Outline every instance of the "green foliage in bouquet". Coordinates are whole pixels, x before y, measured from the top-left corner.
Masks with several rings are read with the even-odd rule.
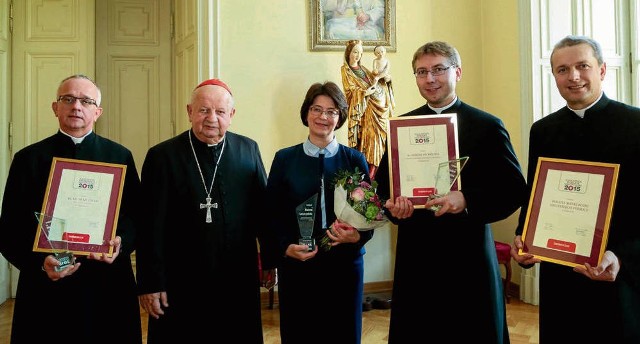
[[[364,216],[369,223],[376,220],[384,220],[383,202],[376,193],[378,183],[374,180],[370,184],[364,180],[365,174],[356,167],[354,172],[342,170],[338,171],[335,178],[335,184],[336,188],[341,187],[346,191],[348,204],[358,213]]]
[[[334,209],[337,219],[344,222],[360,231],[367,231],[381,226],[389,221],[384,214],[383,206],[384,202],[379,197],[376,192],[377,182],[373,181],[369,184],[365,179],[365,174],[356,167],[354,171],[349,171],[341,170],[337,172],[334,181],[335,186],[334,191]],[[325,234],[320,240],[320,246],[324,251],[330,251],[332,240]],[[328,228],[333,234],[333,227]]]

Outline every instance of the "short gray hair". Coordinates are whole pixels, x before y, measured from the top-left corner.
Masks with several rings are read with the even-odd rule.
[[[75,74],[68,77],[67,77],[60,82],[59,86],[61,86],[67,81],[71,79],[84,79],[90,81],[96,88],[97,92],[97,96],[95,100],[96,101],[96,105],[99,107],[101,103],[101,91],[99,87],[95,82],[94,80],[83,74]]]
[[[587,44],[592,48],[594,56],[601,67],[604,62],[603,58],[602,49],[599,43],[593,39],[586,36],[568,35],[558,42],[554,47],[550,57],[550,61],[552,64],[552,58],[556,51],[560,49],[565,47],[569,47],[581,44]]]

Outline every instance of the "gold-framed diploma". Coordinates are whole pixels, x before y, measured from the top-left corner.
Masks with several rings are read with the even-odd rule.
[[[39,218],[33,251],[57,253],[64,251],[79,255],[88,255],[92,253],[102,253],[110,257],[113,253],[113,247],[108,244],[116,236],[116,229],[126,171],[126,165],[54,157],[52,163],[41,212],[35,215]],[[55,219],[51,221],[46,219]]]
[[[458,159],[458,145],[457,114],[441,114],[439,115],[404,116],[389,118],[389,134],[387,142],[389,162],[390,188],[392,198],[405,196],[411,200],[415,208],[425,208],[424,205],[432,195],[441,194],[460,188],[460,179],[455,180],[448,190],[438,190],[436,185],[439,165],[446,162]]]
[[[519,250],[519,254],[528,253],[542,260],[574,267],[588,262],[592,267],[598,265],[605,251],[618,178],[619,164],[604,163],[540,157],[538,161],[522,236],[524,247]]]

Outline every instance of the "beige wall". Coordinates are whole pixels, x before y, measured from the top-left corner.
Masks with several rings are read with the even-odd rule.
[[[341,85],[340,69],[343,59],[343,51],[327,52],[312,52],[309,48],[309,0],[278,0],[274,1],[220,1],[220,77],[228,83],[233,90],[238,108],[230,130],[252,137],[259,142],[267,171],[277,150],[301,142],[306,138],[307,130],[299,121],[299,108],[308,87],[314,82],[330,80]],[[502,119],[510,133],[518,156],[522,156],[521,150],[518,15],[517,1],[506,0],[396,0],[396,19],[397,51],[387,53],[391,62],[397,106],[396,113],[402,114],[425,103],[416,88],[411,66],[412,53],[421,45],[432,40],[446,40],[458,48],[463,62],[463,77],[458,87],[458,93],[462,100],[496,115]],[[367,248],[365,281],[392,279],[395,238],[395,229],[378,230]],[[513,215],[510,219],[494,225],[494,236],[499,240],[511,243],[517,218]],[[342,128],[336,133],[340,142],[346,144],[346,131]],[[374,56],[371,52],[365,52],[362,63],[369,64]],[[519,281],[519,269],[515,266],[513,281]],[[491,181],[498,186],[500,181]]]
[[[481,67],[483,74],[479,77],[484,79],[482,86],[484,90],[483,101],[483,108],[491,113],[495,114],[503,120],[511,136],[512,143],[522,165],[524,156],[522,149],[522,116],[530,116],[526,114],[521,114],[520,46],[517,2],[508,0],[492,0],[487,2],[492,4],[491,8],[483,9],[484,18],[483,33],[485,45],[482,53],[485,61]],[[512,244],[519,211],[508,219],[494,226],[494,236],[496,240]],[[519,281],[520,270],[516,267],[513,281]],[[495,185],[500,185],[498,180]]]

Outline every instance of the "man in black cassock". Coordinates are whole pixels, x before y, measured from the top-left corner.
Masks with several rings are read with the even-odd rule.
[[[249,138],[227,131],[235,111],[233,98],[228,85],[217,79],[211,79],[203,82],[194,89],[187,111],[192,128],[149,149],[142,170],[143,203],[145,216],[137,256],[138,282],[141,304],[149,314],[148,343],[160,343],[179,336],[183,342],[195,342],[205,338],[213,341],[243,343],[263,343],[260,304],[257,238],[262,246],[267,244],[262,238],[262,229],[266,220],[264,212],[265,202],[266,174],[257,143]],[[214,321],[209,312],[221,314]],[[202,310],[194,313],[194,307]],[[274,271],[264,271],[265,275]]]
[[[412,63],[419,92],[428,103],[402,116],[456,114],[458,126],[459,155],[470,157],[461,172],[461,188],[424,204],[426,209],[413,210],[413,205],[404,195],[387,203],[392,219],[398,226],[398,233],[390,320],[389,343],[407,343],[407,337],[422,343],[440,342],[443,334],[453,336],[445,342],[504,344],[509,341],[501,279],[490,223],[505,219],[517,209],[525,192],[525,180],[522,174],[507,131],[499,118],[462,102],[456,94],[455,88],[462,75],[461,59],[456,49],[447,43],[435,41],[425,44],[415,52]],[[377,177],[381,197],[388,198],[389,193],[388,160],[385,156],[381,163]],[[475,324],[477,331],[460,331],[460,325]],[[465,286],[462,294],[456,295],[451,291],[454,286]],[[429,321],[414,315],[429,313]],[[434,205],[443,207],[435,212],[427,209]],[[422,171],[410,171],[416,174]]]
[[[518,250],[523,247],[522,237],[529,198],[525,198],[511,255],[525,268],[540,262],[539,310],[540,343],[640,343],[640,231],[637,224],[637,216],[640,206],[640,109],[610,99],[603,93],[602,83],[607,72],[600,45],[593,39],[581,36],[567,36],[555,45],[550,60],[553,74],[560,94],[568,102],[566,106],[534,123],[530,131],[528,185],[531,190],[539,157],[545,157],[620,164],[618,180],[606,248],[600,264],[596,268],[587,264],[573,268],[555,263],[543,262],[529,254],[518,255]]]
[[[59,122],[59,131],[54,135],[28,146],[16,153],[12,162],[5,190],[0,221],[0,251],[20,272],[14,309],[11,339],[11,343],[142,343],[140,313],[130,255],[134,249],[136,229],[134,221],[140,184],[132,153],[121,145],[95,134],[92,129],[95,122],[102,113],[100,89],[85,75],[74,75],[63,80],[57,90],[57,100],[52,103],[52,108]],[[58,272],[54,270],[59,263],[52,254],[32,251],[38,223],[34,212],[39,212],[42,207],[53,157],[68,158],[126,165],[126,173],[115,239],[109,243],[115,248],[112,257],[96,254],[88,256],[76,256],[75,264]]]

